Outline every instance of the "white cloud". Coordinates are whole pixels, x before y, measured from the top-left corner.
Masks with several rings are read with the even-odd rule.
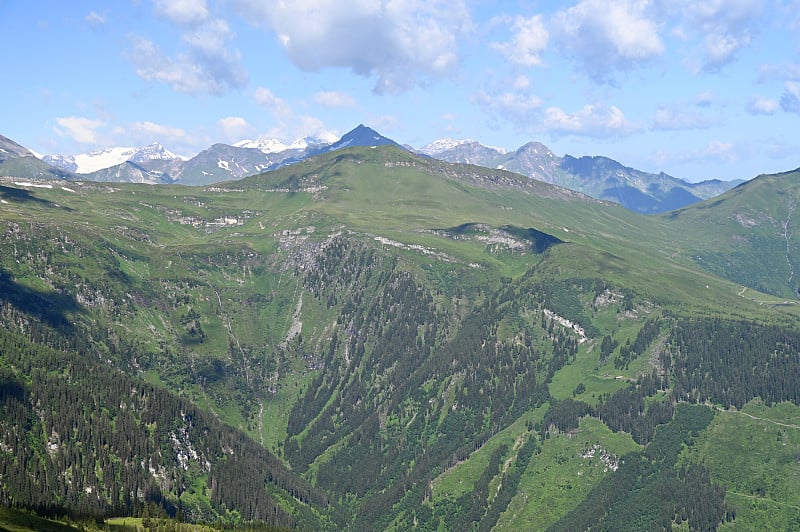
[[[549,34],[539,14],[528,18],[519,16],[514,19],[511,28],[514,34],[510,42],[492,43],[492,47],[500,52],[511,62],[523,66],[530,67],[542,65],[541,53],[547,48]]]
[[[621,110],[614,105],[608,106],[601,104],[597,105],[587,104],[580,110],[571,114],[557,107],[547,108],[544,113],[544,128],[551,133],[595,137],[624,136],[641,129],[637,125],[627,120]]]
[[[255,90],[254,95],[255,101],[271,113],[275,122],[274,126],[267,131],[260,134],[259,137],[268,138],[275,138],[285,142],[291,142],[304,137],[315,137],[330,141],[338,140],[338,134],[326,126],[323,121],[313,116],[296,114],[290,103],[286,100],[278,96],[265,87],[260,87]]]
[[[716,159],[726,161],[735,161],[738,157],[734,144],[715,140],[709,143],[706,147],[704,152],[701,152],[697,155],[704,155],[708,158]]]
[[[81,117],[60,117],[55,120],[60,127],[54,128],[55,132],[62,136],[68,136],[77,142],[84,144],[97,144],[99,140],[98,130],[107,125],[103,121]]]
[[[177,143],[185,143],[189,138],[188,134],[184,129],[159,124],[149,121],[142,121],[131,124],[127,131],[139,144],[157,142],[169,145]]]
[[[351,95],[342,92],[332,91],[322,91],[315,94],[313,98],[316,103],[325,107],[355,107],[356,103],[354,99]]]
[[[800,82],[792,81],[787,81],[784,85],[784,92],[780,100],[781,107],[785,112],[800,113]]]
[[[538,96],[526,94],[519,92],[505,92],[497,94],[489,94],[485,92],[480,92],[475,96],[474,101],[488,110],[493,113],[498,113],[509,118],[517,117],[521,120],[525,121],[533,111],[539,111],[542,105],[542,100]]]
[[[107,19],[105,14],[100,14],[92,10],[87,16],[86,14],[85,21],[93,28],[97,28],[105,24]]]
[[[232,117],[221,118],[217,123],[218,127],[226,141],[231,142],[239,141],[251,135],[255,132],[255,128],[242,117]]]
[[[658,109],[655,114],[652,125],[653,129],[662,130],[706,129],[717,123],[718,119],[705,113],[699,112],[697,109],[666,106]]]
[[[186,50],[173,57],[168,56],[152,41],[142,38],[134,38],[128,56],[137,65],[136,72],[139,77],[148,81],[155,81],[168,84],[174,91],[195,95],[205,93],[220,95],[233,88],[239,88],[246,84],[248,76],[241,64],[241,57],[239,51],[227,49],[228,42],[233,36],[227,22],[221,19],[213,19],[193,28],[185,33],[182,40],[186,46]]]
[[[275,33],[288,56],[300,68],[307,71],[318,71],[331,67],[348,68],[359,75],[376,78],[375,91],[381,93],[401,92],[426,81],[447,76],[454,72],[458,64],[458,36],[472,28],[465,0],[452,1],[440,0],[357,0],[349,2],[334,0],[300,0],[293,2],[263,2],[259,0],[232,0],[234,4],[247,19]]]
[[[292,110],[290,104],[285,100],[277,96],[267,88],[260,87],[255,90],[254,97],[258,104],[266,108],[272,113],[276,115],[285,116],[292,114]]]
[[[681,22],[674,32],[679,35],[696,35],[702,39],[702,58],[696,68],[697,72],[715,71],[734,60],[738,51],[750,45],[758,31],[764,4],[763,0],[709,0],[702,2],[691,0],[680,0],[679,4],[665,4],[665,9],[680,10]]]
[[[771,115],[777,112],[781,107],[780,103],[776,100],[762,97],[754,97],[747,103],[746,110],[752,114]]]
[[[664,53],[665,47],[659,34],[660,28],[654,12],[653,2],[646,0],[583,0],[576,5],[558,12],[553,18],[553,36],[561,50],[577,59],[591,78],[599,82],[612,82],[616,71],[629,70],[648,62]]]
[[[520,75],[514,80],[513,85],[514,90],[525,90],[529,88],[531,84],[530,79],[524,75]]]
[[[694,99],[694,104],[700,107],[709,107],[714,104],[717,99],[715,95],[712,91],[704,91],[697,95]]]
[[[540,97],[520,91],[514,92],[494,92],[480,91],[472,97],[472,102],[483,108],[493,123],[502,120],[506,120],[514,126],[520,132],[529,132],[536,131],[540,122],[542,102]],[[491,127],[497,127],[497,123]]]
[[[200,23],[209,17],[209,11],[207,6],[205,0],[154,0],[154,6],[157,13],[175,23],[188,25]]]
[[[734,163],[753,154],[753,147],[746,144],[714,140],[694,150],[686,151],[674,151],[663,149],[655,151],[650,158],[657,166],[672,165],[695,165],[699,163],[715,169],[715,173],[721,172],[719,168],[723,163],[727,164]],[[707,175],[697,176],[706,179],[711,177]]]
[[[759,71],[758,82],[764,82],[770,80],[792,80],[796,81],[800,80],[800,64],[796,63],[787,63],[783,64],[764,64],[759,67]]]

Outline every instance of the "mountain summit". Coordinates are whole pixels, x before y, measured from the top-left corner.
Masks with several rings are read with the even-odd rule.
[[[311,150],[305,154],[305,158],[323,153],[351,147],[365,147],[391,145],[405,149],[395,141],[383,136],[373,129],[367,126],[361,124],[344,135],[336,142],[327,146]]]

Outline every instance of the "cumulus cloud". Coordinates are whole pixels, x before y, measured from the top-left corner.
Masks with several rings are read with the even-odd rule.
[[[205,0],[154,0],[154,6],[157,13],[171,21],[178,24],[196,24],[206,20],[209,16],[209,11]]]
[[[248,75],[242,64],[240,52],[230,45],[235,37],[226,19],[212,17],[205,0],[153,0],[156,14],[176,25],[181,33],[181,49],[177,54],[169,55],[147,37],[133,36],[127,56],[136,66],[136,74],[144,80],[169,84],[175,91],[194,95],[206,93],[220,95],[232,89],[243,87],[248,82]]]
[[[771,115],[777,112],[781,107],[780,103],[773,99],[758,97],[754,97],[747,103],[746,110],[752,114]]]
[[[543,123],[546,130],[553,134],[574,135],[592,137],[626,136],[640,129],[637,125],[627,120],[621,110],[613,105],[607,106],[603,104],[587,104],[581,110],[570,114],[557,107],[550,107],[545,110]]]
[[[356,103],[354,99],[351,95],[342,92],[332,91],[322,91],[315,94],[313,98],[316,103],[325,107],[329,107],[333,108],[338,107],[355,107]]]
[[[750,45],[757,32],[764,6],[763,0],[712,0],[701,2],[690,0],[682,0],[677,4],[669,7],[678,8],[681,15],[681,23],[675,30],[676,35],[699,36],[703,40],[702,57],[695,69],[699,72],[715,71],[734,60],[738,51]]]
[[[785,112],[800,113],[800,82],[794,81],[786,81],[784,87],[784,92],[781,98],[780,103],[781,107]]]
[[[208,21],[184,34],[183,39],[187,49],[173,57],[166,54],[152,41],[142,38],[134,38],[127,56],[137,65],[136,72],[139,77],[148,81],[154,81],[168,84],[177,92],[195,95],[205,93],[220,95],[234,88],[240,88],[246,84],[248,76],[241,63],[240,52],[227,49],[227,41],[233,37],[226,21],[219,19]]]
[[[341,2],[337,0],[301,0],[293,2],[264,2],[257,0],[232,0],[234,4],[247,19],[275,33],[288,56],[299,68],[308,71],[318,71],[331,67],[349,68],[358,75],[376,78],[375,91],[379,93],[401,92],[417,84],[450,75],[458,65],[458,36],[472,27],[465,0],[452,1],[440,0],[359,0],[351,2]]]
[[[560,49],[578,60],[591,78],[599,82],[613,82],[615,72],[628,70],[646,63],[663,54],[665,47],[659,34],[660,30],[651,0],[583,0],[574,6],[556,13],[552,21],[554,38]]]
[[[506,119],[521,131],[531,131],[535,129],[534,124],[538,123],[541,113],[542,101],[540,97],[522,92],[502,92],[496,93],[481,91],[472,97],[472,102],[478,105],[493,119]]]
[[[315,117],[297,114],[290,103],[285,99],[273,93],[269,88],[259,87],[253,93],[254,100],[272,114],[275,125],[267,131],[258,136],[265,138],[275,138],[285,142],[291,142],[304,137],[314,137],[329,141],[338,140],[338,134],[326,126],[324,122]]]
[[[223,137],[229,142],[236,142],[250,136],[255,132],[255,128],[242,117],[231,116],[220,119],[217,124],[218,128],[222,133]]]
[[[99,134],[98,130],[107,125],[103,121],[81,117],[60,117],[56,119],[58,126],[54,128],[55,132],[61,136],[67,136],[79,143],[84,144],[97,144],[99,140]]]
[[[512,63],[527,67],[538,66],[542,64],[541,55],[547,47],[549,34],[540,14],[527,18],[520,16],[514,18],[511,27],[514,36],[509,42],[491,43],[492,47],[500,52]]]
[[[272,113],[276,115],[285,116],[292,114],[292,110],[290,104],[285,100],[277,96],[270,90],[264,87],[260,87],[255,90],[254,96],[257,103],[267,109]]]

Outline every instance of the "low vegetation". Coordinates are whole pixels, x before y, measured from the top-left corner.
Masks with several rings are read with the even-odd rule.
[[[506,172],[441,163],[389,147],[354,149],[323,155],[264,175],[205,188],[84,183],[38,188],[5,184],[0,191],[0,495],[10,527],[78,526],[194,530],[202,527],[427,530],[745,528],[762,520],[780,528],[797,518],[798,399],[800,332],[796,303],[773,279],[760,294],[756,262],[745,262],[733,273],[698,265],[704,228],[687,230],[686,220],[712,216],[749,189],[740,186],[720,200],[663,217],[649,217]],[[779,249],[782,264],[795,264],[794,238],[786,224],[762,249]],[[709,243],[707,253],[730,252]]]

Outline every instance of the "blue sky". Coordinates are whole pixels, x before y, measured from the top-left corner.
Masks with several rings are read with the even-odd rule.
[[[441,137],[471,138],[488,145],[514,149],[533,139],[547,145],[558,155],[604,155],[645,171],[663,171],[686,180],[751,178],[761,173],[791,170],[800,165],[800,0],[572,0],[563,2],[452,0],[319,0],[315,1],[207,0],[28,1],[0,0],[0,43],[4,51],[2,61],[0,133],[41,154],[76,154],[112,146],[141,146],[157,141],[176,153],[190,156],[216,142],[232,143],[246,138],[273,137],[288,142],[304,136],[339,136],[362,122],[399,142],[419,147]]]

